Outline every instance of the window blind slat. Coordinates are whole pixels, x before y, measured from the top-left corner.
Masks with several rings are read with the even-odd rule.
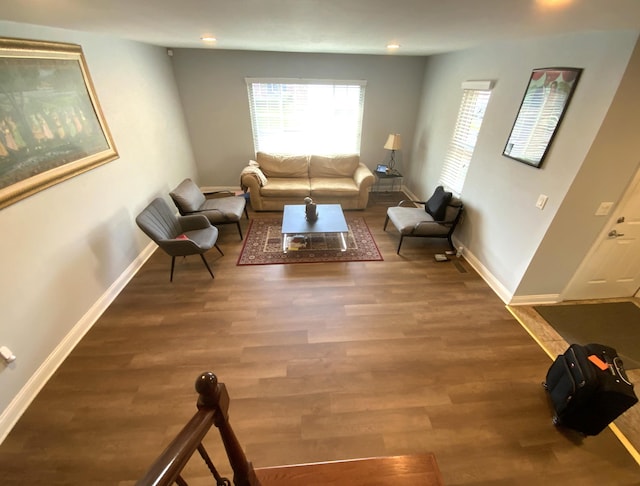
[[[464,89],[463,95],[454,132],[440,176],[440,183],[459,195],[462,190],[468,169],[473,153],[486,108],[492,91]]]

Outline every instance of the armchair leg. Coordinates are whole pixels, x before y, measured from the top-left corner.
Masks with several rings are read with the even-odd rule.
[[[175,256],[172,256],[171,265],[170,282],[172,282],[174,270],[175,260]]]
[[[214,245],[215,247],[223,257],[224,255],[224,254],[217,244]]]
[[[397,249],[397,253],[399,256],[400,249],[403,242],[404,235],[401,235],[400,238],[399,244]]]
[[[384,225],[383,227],[383,231],[386,231],[387,225],[389,221],[389,216],[387,215],[385,219]]]
[[[200,255],[202,260],[204,263],[207,269],[212,277],[213,278],[215,278],[213,273],[203,254],[201,253]]]
[[[243,236],[241,226],[239,221],[236,223],[237,225],[238,230],[239,232],[241,242],[243,240]]]

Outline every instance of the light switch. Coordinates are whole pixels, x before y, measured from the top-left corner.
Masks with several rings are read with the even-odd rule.
[[[541,210],[544,208],[549,197],[543,194],[540,194],[536,203],[536,207]]]
[[[609,214],[609,212],[613,206],[614,202],[602,202],[595,213],[596,216],[605,216]]]

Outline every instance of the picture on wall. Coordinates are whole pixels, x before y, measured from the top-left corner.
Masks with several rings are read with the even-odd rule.
[[[71,44],[0,38],[0,209],[60,182],[115,159],[118,155],[95,94],[81,46]]]
[[[582,69],[576,68],[544,68],[533,70],[522,101],[520,108],[504,150],[503,155],[532,166],[539,168],[547,153],[557,131],[579,79]]]

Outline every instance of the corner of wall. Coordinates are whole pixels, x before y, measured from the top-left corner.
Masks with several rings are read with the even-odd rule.
[[[481,262],[478,258],[465,247],[463,254],[465,259],[505,304],[509,304],[511,302],[513,295]],[[457,248],[462,243],[454,238],[454,243]]]

